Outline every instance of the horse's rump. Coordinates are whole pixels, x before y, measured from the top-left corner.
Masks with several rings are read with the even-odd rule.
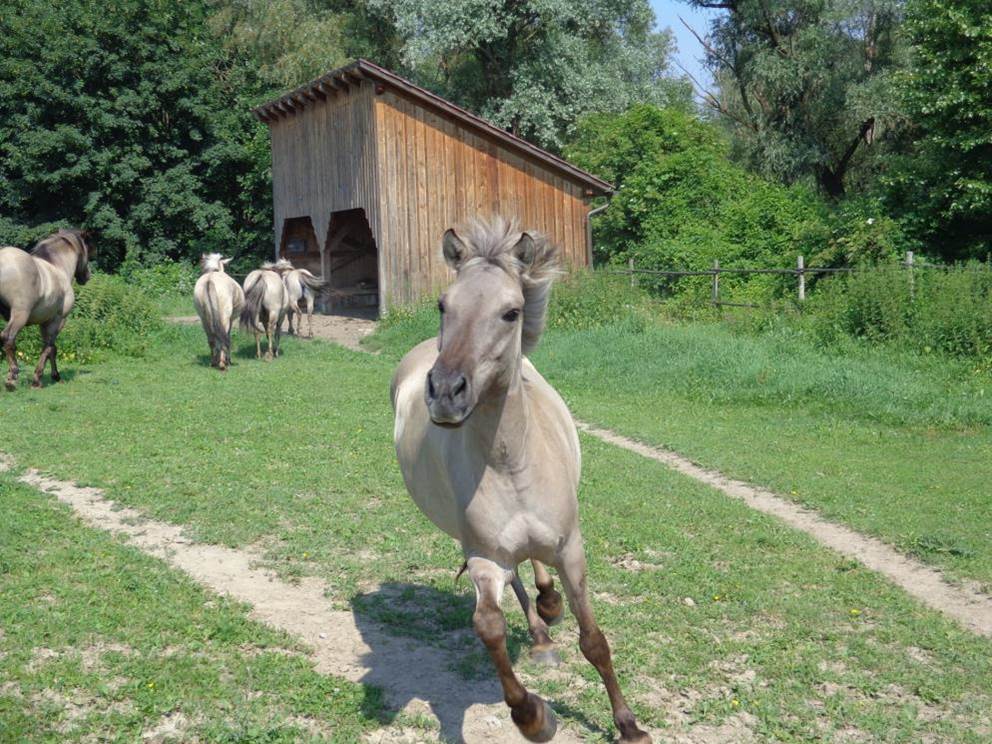
[[[252,285],[245,294],[245,301],[239,318],[242,329],[246,331],[253,331],[257,329],[257,325],[262,319],[263,305],[266,289],[264,281],[259,277]]]

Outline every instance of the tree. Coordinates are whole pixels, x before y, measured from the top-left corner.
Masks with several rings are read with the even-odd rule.
[[[264,127],[250,118],[249,107],[258,86],[251,63],[225,53],[209,30],[204,6],[198,2],[173,3],[162,0],[118,0],[111,9],[96,0],[10,0],[0,14],[0,229],[0,240],[20,242],[55,223],[81,225],[96,231],[99,263],[110,269],[129,257],[143,262],[197,255],[202,249],[236,253],[267,243],[270,230],[268,143]]]
[[[867,179],[881,158],[885,140],[894,137],[903,123],[892,75],[905,64],[906,50],[898,32],[905,0],[683,0],[697,7],[724,9],[702,41],[718,87],[704,97],[732,128],[741,154],[753,168],[788,183],[812,177],[825,195],[836,200],[844,195],[855,176]]]
[[[729,145],[718,126],[689,113],[639,104],[621,115],[604,114],[588,116],[578,124],[575,141],[565,150],[570,160],[615,183],[617,191],[596,228],[597,258],[622,262],[633,256],[642,268],[706,268],[717,258],[725,265],[781,268],[801,252],[809,255],[826,246],[829,235],[825,208],[812,190],[799,186],[786,187],[749,172],[729,159]]]
[[[368,0],[368,6],[390,17],[402,39],[402,59],[408,73],[423,84],[502,127],[551,149],[559,149],[577,118],[592,111],[621,111],[638,100],[687,107],[691,96],[685,83],[668,78],[668,57],[673,47],[669,32],[653,32],[654,17],[647,0],[593,0],[581,3],[557,0]]]
[[[992,252],[992,6],[985,0],[914,0],[909,4],[907,26],[914,48],[913,66],[901,79],[907,92],[906,101],[914,126],[911,132],[912,155],[902,158],[887,180],[888,202],[909,231],[943,259],[988,258]]]

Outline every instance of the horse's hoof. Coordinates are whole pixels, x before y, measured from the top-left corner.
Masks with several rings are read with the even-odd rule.
[[[530,653],[530,657],[533,662],[542,666],[553,667],[558,667],[562,662],[561,656],[553,645],[534,646]]]
[[[57,383],[61,382],[62,379],[60,374],[54,374],[51,376],[52,382]]]
[[[42,386],[41,382],[37,380],[32,381],[30,388],[35,389],[40,389]]]
[[[538,705],[537,709],[538,713],[534,721],[528,726],[522,726],[515,718],[515,710],[511,715],[515,721],[521,734],[530,742],[547,742],[553,739],[557,730],[557,721],[554,712],[546,701],[529,693],[529,697],[536,698]]]
[[[17,386],[16,380],[5,380],[5,386],[6,390],[12,392],[16,390]]]

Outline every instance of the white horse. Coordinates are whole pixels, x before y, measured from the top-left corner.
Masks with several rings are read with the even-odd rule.
[[[288,294],[288,310],[287,314],[288,332],[293,335],[293,317],[295,312],[297,318],[296,335],[300,334],[301,319],[305,307],[308,321],[309,338],[313,338],[312,319],[315,295],[326,290],[328,283],[305,269],[295,269],[290,261],[284,258],[280,258],[271,267],[281,275]]]
[[[46,364],[50,361],[52,381],[57,382],[61,379],[57,366],[57,351],[55,343],[75,302],[75,295],[72,285],[73,277],[81,285],[90,280],[89,251],[84,232],[63,229],[39,242],[30,254],[16,247],[0,247],[0,316],[6,323],[0,335],[0,342],[5,352],[8,363],[8,375],[4,385],[10,392],[16,389],[19,370],[16,358],[16,340],[24,325],[40,325],[43,349],[32,380],[32,387],[40,387]]]
[[[252,330],[255,334],[257,358],[262,358],[260,335],[265,333],[267,340],[267,348],[265,359],[269,361],[278,356],[282,321],[288,309],[287,293],[279,273],[273,270],[273,264],[265,263],[261,269],[253,271],[247,276],[244,283],[245,301],[240,317],[240,324],[244,330]]]
[[[245,300],[245,295],[240,285],[225,272],[225,267],[232,260],[215,253],[201,255],[201,266],[202,274],[194,287],[194,304],[206,334],[211,351],[211,365],[225,371],[230,363],[231,330],[243,307]]]
[[[581,462],[578,436],[569,409],[524,355],[535,346],[542,332],[550,287],[557,273],[555,249],[542,237],[521,231],[498,217],[490,223],[475,222],[459,233],[449,229],[443,237],[443,256],[458,276],[439,301],[440,327],[438,337],[418,345],[404,357],[394,377],[391,392],[395,415],[394,437],[401,471],[413,500],[436,525],[460,542],[477,598],[473,626],[491,655],[512,717],[522,734],[531,741],[549,741],[556,731],[555,715],[545,701],[526,690],[514,673],[505,643],[506,623],[499,605],[506,585],[511,584],[523,604],[537,651],[551,647],[547,624],[556,619],[551,580],[541,563],[556,566],[580,631],[580,648],[602,677],[623,743],[648,744],[652,739],[639,728],[617,682],[607,641],[595,622],[586,587],[586,561],[578,520],[577,492]],[[540,593],[535,612],[517,575],[519,564],[533,560]]]

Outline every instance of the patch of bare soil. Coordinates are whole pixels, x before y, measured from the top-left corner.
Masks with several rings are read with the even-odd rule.
[[[360,345],[360,341],[375,329],[376,317],[374,312],[357,310],[348,314],[327,315],[314,314],[312,320],[313,337],[336,343],[356,351],[366,351]],[[165,321],[182,325],[195,325],[200,323],[198,316],[166,316]],[[309,338],[310,325],[304,316],[301,338],[305,339]],[[296,319],[294,314],[294,331],[296,328]],[[287,333],[285,325],[283,333]]]
[[[371,313],[358,313],[350,315],[313,315],[313,331],[314,337],[333,342],[357,351],[365,351],[360,345],[361,339],[373,332],[375,328],[375,316]],[[309,329],[306,319],[303,320],[304,338]]]
[[[300,637],[312,650],[310,657],[317,671],[381,688],[391,709],[415,716],[425,715],[438,721],[440,735],[450,741],[477,742],[521,742],[494,675],[480,680],[466,680],[450,670],[455,659],[443,651],[412,640],[389,635],[383,628],[352,612],[336,610],[325,596],[329,587],[321,580],[307,577],[292,585],[280,580],[273,572],[257,567],[261,556],[253,552],[194,543],[175,525],[144,519],[141,513],[131,508],[118,508],[98,489],[81,487],[29,470],[18,479],[65,502],[88,524],[126,537],[133,545],[172,564],[212,590],[252,605],[251,617]],[[181,738],[186,724],[180,712],[166,717],[142,735],[147,742]],[[380,741],[402,741],[412,732],[394,726],[381,735]],[[583,737],[561,725],[556,741],[578,744]],[[416,741],[438,739],[438,733],[417,732]],[[13,461],[0,453],[0,470],[9,469]],[[58,653],[46,650],[38,652],[39,657]]]
[[[601,440],[664,464],[680,473],[711,486],[761,512],[770,515],[811,536],[819,543],[859,562],[884,576],[924,604],[953,618],[975,633],[992,637],[992,598],[969,587],[951,585],[940,571],[902,554],[882,541],[828,521],[817,514],[769,491],[728,477],[716,471],[707,469],[673,452],[641,443],[608,430],[577,421],[578,429]]]

